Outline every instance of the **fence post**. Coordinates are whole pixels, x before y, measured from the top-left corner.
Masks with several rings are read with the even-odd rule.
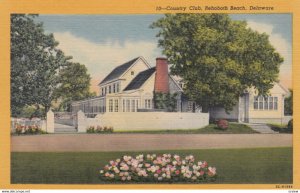
[[[86,117],[84,113],[80,110],[80,111],[77,112],[77,126],[78,132],[82,132],[86,133],[87,123]]]
[[[46,123],[46,131],[49,133],[54,133],[54,114],[51,110],[51,109],[47,112]]]

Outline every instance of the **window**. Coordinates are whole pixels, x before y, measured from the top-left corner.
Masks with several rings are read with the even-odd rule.
[[[134,75],[134,71],[131,71],[131,75]]]
[[[104,94],[108,93],[107,92],[107,87],[105,87],[105,93]]]
[[[269,109],[272,110],[273,108],[273,97],[270,97],[269,100]]]
[[[138,110],[139,107],[139,103],[137,99],[136,101],[136,107]]]
[[[263,109],[263,97],[261,96],[259,96],[259,109]]]
[[[118,112],[119,108],[119,102],[117,98],[115,101],[115,105],[114,103],[115,107],[114,112]]]
[[[278,97],[274,97],[274,110],[278,110]]]
[[[111,93],[111,84],[109,87],[109,93]]]
[[[126,108],[125,104],[125,100],[123,98],[122,102],[123,100],[123,111],[124,113]]]
[[[254,109],[258,109],[258,97],[256,95],[254,98]]]
[[[126,102],[126,112],[130,112],[130,100],[127,99]]]
[[[117,92],[116,91],[116,84],[113,84],[113,93]]]
[[[119,83],[116,83],[116,91],[118,94],[119,90]]]
[[[113,112],[113,100],[111,99],[109,99],[109,112]]]
[[[187,111],[190,112],[194,112],[194,102],[192,101],[188,101],[188,107]]]
[[[102,97],[104,94],[104,88],[101,89]]]
[[[147,109],[151,109],[151,99],[146,99],[145,102],[145,108]]]
[[[264,98],[264,109],[269,109],[268,107],[268,103],[269,99],[268,101],[269,98]]]
[[[135,112],[135,100],[132,100],[131,103],[131,112]]]
[[[269,97],[255,96],[254,99],[254,106],[253,106],[255,110],[278,110],[278,97]]]

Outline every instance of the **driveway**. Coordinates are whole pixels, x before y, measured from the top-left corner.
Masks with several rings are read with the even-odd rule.
[[[130,151],[153,150],[164,150],[187,149],[198,149],[221,148],[241,148],[264,147],[283,147],[292,146],[292,134],[48,134],[46,135],[16,136],[11,136],[11,151],[16,152],[81,152],[104,151]]]

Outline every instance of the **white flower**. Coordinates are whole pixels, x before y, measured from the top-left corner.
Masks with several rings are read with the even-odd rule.
[[[138,166],[140,169],[143,165],[144,164],[139,164]]]
[[[175,165],[177,164],[177,161],[173,161],[172,164]]]
[[[194,176],[190,179],[195,180],[198,178],[195,176]]]
[[[165,178],[166,176],[165,172],[164,174],[163,172],[162,177]]]
[[[110,174],[109,178],[110,176],[110,178],[114,178],[114,174]]]
[[[127,179],[128,181],[131,180],[131,176],[128,176]]]
[[[115,173],[119,173],[120,172],[118,168],[116,167],[115,166],[114,171]]]
[[[161,181],[162,179],[162,177],[158,177],[158,180]]]
[[[124,181],[127,179],[124,175],[121,179]]]
[[[158,174],[154,174],[154,177],[157,178],[158,176]]]
[[[105,172],[102,170],[100,170],[100,174],[103,174]]]

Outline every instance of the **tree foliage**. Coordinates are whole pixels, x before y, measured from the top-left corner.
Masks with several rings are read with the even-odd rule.
[[[83,65],[79,63],[75,63],[69,62],[66,68],[62,69],[59,73],[59,83],[60,83],[57,89],[55,94],[57,98],[61,100],[60,109],[60,110],[64,110],[69,111],[70,109],[70,105],[72,101],[81,100],[90,97],[95,96],[96,94],[90,92],[90,82],[91,78],[87,71],[87,68]]]
[[[269,90],[273,87],[274,82],[278,81],[279,67],[283,60],[270,43],[267,34],[261,34],[247,27],[247,23],[243,21],[234,21],[226,14],[167,14],[152,24],[151,28],[160,28],[157,37],[159,37],[158,45],[163,48],[163,52],[167,57],[171,65],[170,69],[172,74],[182,77],[185,85],[184,91],[190,99],[195,101],[199,105],[206,111],[211,107],[216,106],[224,107],[228,111],[237,103],[238,97],[242,95],[247,88],[252,87],[256,88],[261,95],[267,95]]]
[[[284,114],[287,115],[293,115],[293,90],[291,89],[289,89],[290,94],[286,99],[285,97],[284,104]]]
[[[154,105],[155,109],[162,109],[166,110],[170,112],[172,112],[176,110],[177,98],[177,93],[172,94],[170,93],[155,92],[154,95]]]
[[[57,48],[58,43],[54,38],[53,34],[45,34],[42,23],[36,22],[35,18],[38,15],[12,14],[11,17],[11,112],[12,116],[22,115],[22,111],[28,107],[35,108],[38,113],[40,109],[44,109],[44,115],[49,109],[53,101],[59,97],[64,101],[71,99],[82,99],[83,96],[87,96],[87,91],[90,85],[90,79],[89,75],[83,76],[87,73],[87,69],[83,65],[70,63],[69,61],[72,57],[66,57],[61,50]],[[74,81],[73,88],[68,88],[66,77],[71,78],[69,82]],[[73,77],[69,74],[73,72]],[[75,89],[74,84],[77,84]],[[74,95],[73,98],[69,96]]]
[[[36,15],[12,14],[11,17],[11,105],[12,115],[18,114],[19,109],[22,109],[26,105],[34,105],[38,107],[41,105],[46,111],[50,108],[53,98],[53,94],[57,84],[57,73],[60,68],[65,65],[66,61],[68,58],[64,56],[63,52],[57,48],[58,42],[56,42],[52,34],[45,34],[42,23],[37,23],[33,20]]]

